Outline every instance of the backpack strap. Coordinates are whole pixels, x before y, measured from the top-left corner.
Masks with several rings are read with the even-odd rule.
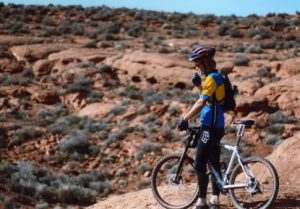
[[[212,96],[212,110],[211,125],[211,130],[214,130],[217,126],[217,121],[218,111],[218,107],[216,98],[216,94],[215,92]]]

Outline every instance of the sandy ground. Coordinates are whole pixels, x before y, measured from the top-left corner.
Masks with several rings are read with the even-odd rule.
[[[110,197],[106,200],[100,201],[96,204],[86,208],[89,209],[163,209],[163,207],[159,205],[153,197],[151,189],[144,189],[146,190],[137,191],[115,196]],[[279,194],[273,205],[269,208],[274,209],[300,209],[300,187],[294,186],[281,186]],[[228,209],[232,209],[231,203],[226,196],[222,195],[221,198],[221,208]]]

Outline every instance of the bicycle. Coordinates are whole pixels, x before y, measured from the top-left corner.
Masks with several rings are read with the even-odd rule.
[[[213,176],[213,180],[217,183],[222,193],[229,196],[234,206],[239,209],[246,208],[267,208],[273,203],[277,196],[279,187],[278,175],[273,165],[267,160],[261,157],[255,156],[246,158],[242,158],[239,152],[239,144],[244,134],[245,128],[251,127],[255,122],[251,120],[240,120],[233,123],[238,126],[237,131],[237,141],[234,146],[220,143],[220,147],[232,152],[228,165],[222,168],[222,178],[208,161],[208,172]],[[169,209],[178,209],[187,208],[193,205],[196,201],[199,188],[198,187],[194,166],[194,160],[188,154],[191,149],[195,147],[195,139],[200,127],[188,127],[189,135],[186,142],[185,148],[183,153],[173,153],[161,159],[154,168],[151,177],[151,186],[153,194],[158,203],[162,206]]]

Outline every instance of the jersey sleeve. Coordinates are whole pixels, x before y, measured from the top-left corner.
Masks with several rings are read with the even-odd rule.
[[[200,98],[201,98],[206,101],[209,101],[210,103],[213,93],[215,92],[217,85],[216,87],[216,83],[212,76],[207,76],[204,82],[203,88],[200,94]]]

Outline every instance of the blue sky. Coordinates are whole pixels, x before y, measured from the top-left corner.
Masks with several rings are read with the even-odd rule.
[[[115,8],[120,7],[136,8],[140,9],[161,11],[174,12],[174,11],[186,13],[187,12],[193,12],[197,14],[206,14],[225,15],[229,15],[234,14],[240,16],[246,16],[250,14],[265,15],[270,12],[275,13],[282,13],[295,14],[298,10],[300,13],[300,1],[298,0],[226,0],[205,0],[207,1],[199,0],[96,0],[84,0],[86,1],[78,0],[77,1],[71,0],[10,0],[1,1],[6,4],[10,3],[23,4],[40,4],[47,5],[51,3],[53,4],[68,5],[81,5],[85,7],[90,6],[100,6],[104,5]]]

